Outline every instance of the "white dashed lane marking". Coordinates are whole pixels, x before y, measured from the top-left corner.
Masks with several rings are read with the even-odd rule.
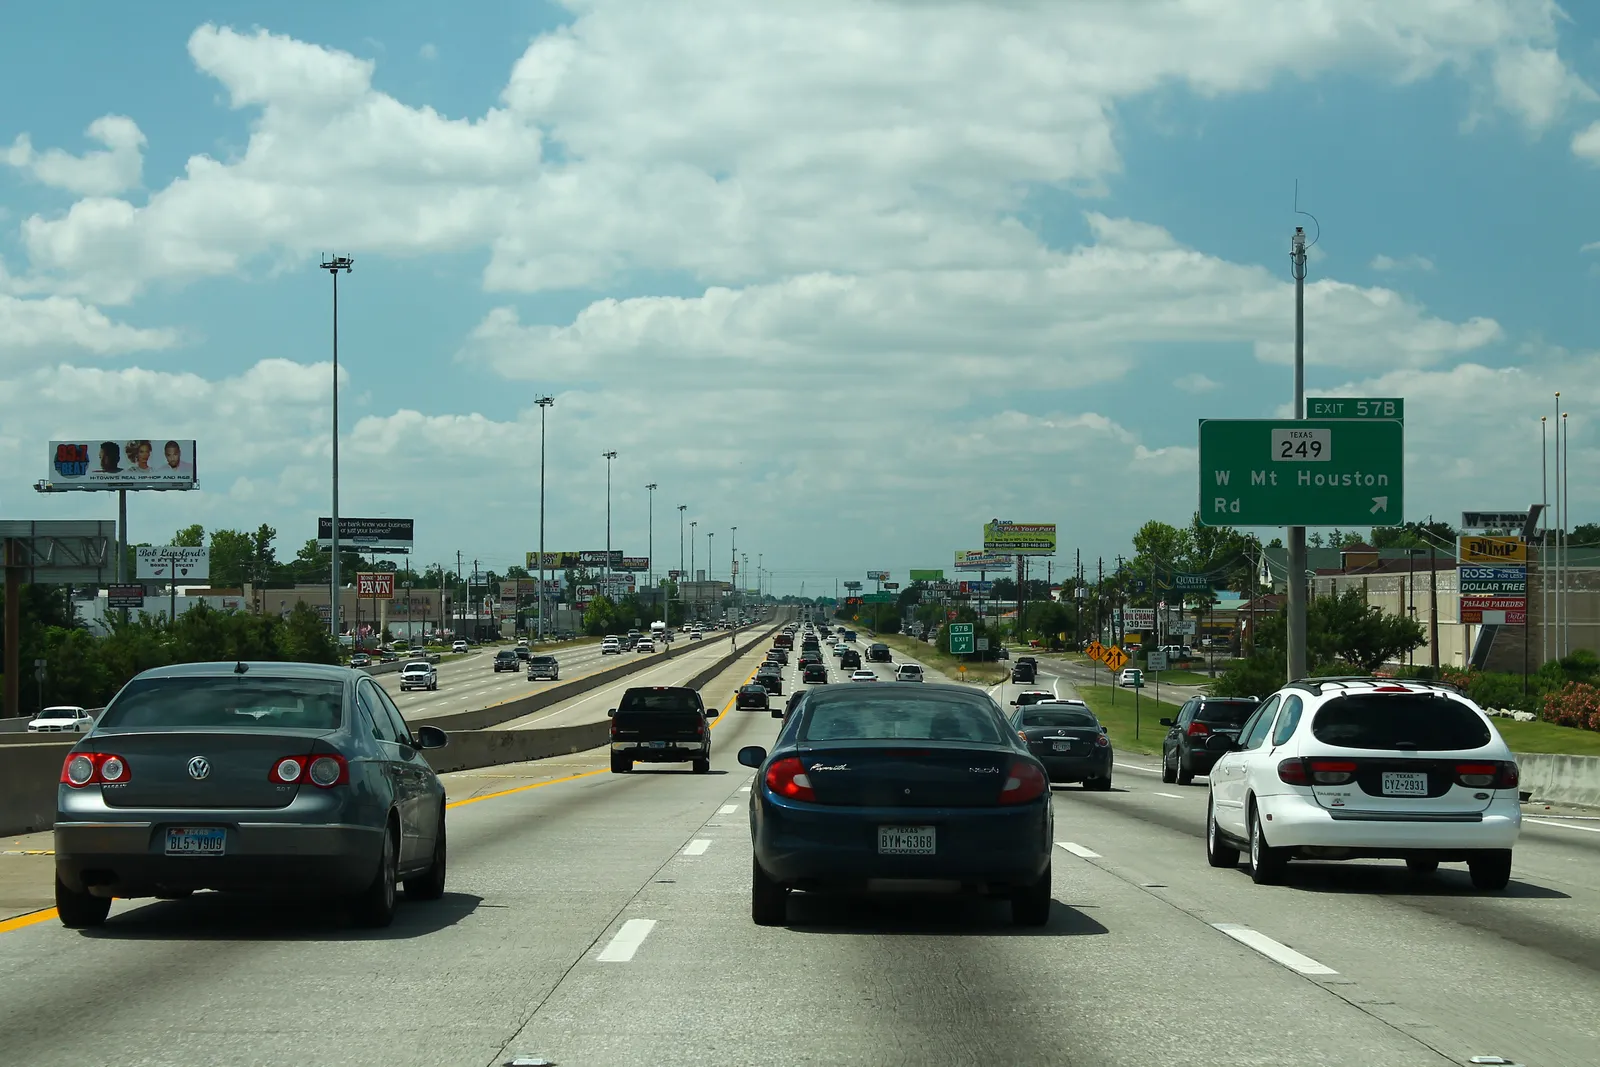
[[[1182,795],[1164,792],[1154,791],[1153,795],[1176,799],[1182,799]]]
[[[720,815],[725,815],[733,813],[737,810],[737,805],[731,804],[725,804],[720,807],[718,813]]]
[[[694,839],[687,845],[683,851],[683,855],[696,856],[704,854],[712,842],[708,839]]]
[[[1081,858],[1089,859],[1100,858],[1100,854],[1086,847],[1074,842],[1058,841],[1056,844],[1072,854]]]
[[[1251,928],[1231,923],[1214,923],[1212,927],[1274,961],[1301,974],[1311,976],[1329,976],[1339,974],[1335,970]]]
[[[597,962],[629,962],[657,923],[655,919],[631,919],[626,921],[598,956]]]

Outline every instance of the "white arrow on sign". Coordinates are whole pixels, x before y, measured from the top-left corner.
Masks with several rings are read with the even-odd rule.
[[[1374,504],[1369,513],[1375,514],[1381,510],[1386,511],[1388,506],[1388,496],[1373,497]]]

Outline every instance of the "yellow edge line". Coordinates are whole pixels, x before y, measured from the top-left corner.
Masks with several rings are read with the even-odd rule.
[[[18,916],[0,922],[0,935],[58,918],[58,912],[54,907]]]

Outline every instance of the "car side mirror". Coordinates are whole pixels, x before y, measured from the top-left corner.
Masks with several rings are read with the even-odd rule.
[[[759,768],[767,756],[767,751],[759,746],[747,746],[740,749],[737,755],[738,762],[742,765],[753,768]]]
[[[418,747],[425,750],[442,748],[447,746],[449,742],[448,734],[443,730],[437,727],[429,725],[422,725],[416,728],[415,737]]]
[[[708,719],[711,719],[719,717],[720,713],[717,709],[706,709],[705,714]]]
[[[1208,752],[1225,753],[1238,750],[1242,748],[1234,739],[1223,734],[1213,734],[1208,737],[1204,747]]]
[[[1169,717],[1165,717],[1158,720],[1159,725],[1170,727],[1174,725],[1174,720]]]
[[[617,709],[613,708],[607,711],[607,715],[614,718],[617,712]]]

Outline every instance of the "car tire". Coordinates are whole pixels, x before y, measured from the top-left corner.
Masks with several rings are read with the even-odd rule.
[[[1040,927],[1048,923],[1052,904],[1051,887],[1051,870],[1049,864],[1035,882],[1028,886],[1014,890],[1011,895],[1012,924],[1016,926]]]
[[[1512,863],[1512,850],[1495,850],[1474,856],[1468,860],[1469,873],[1474,887],[1481,890],[1504,890],[1509,883]]]
[[[1175,782],[1177,777],[1177,772],[1175,766],[1170,766],[1164,754],[1161,771],[1161,781],[1165,784],[1170,784]]]
[[[1094,791],[1109,791],[1111,788],[1112,780],[1110,774],[1104,777],[1084,779],[1083,786],[1085,790]]]
[[[444,894],[447,871],[447,843],[445,815],[441,808],[432,861],[429,868],[421,874],[404,880],[404,890],[408,900],[428,901],[440,899]]]
[[[86,892],[77,892],[66,886],[57,874],[55,886],[56,911],[63,926],[73,929],[84,929],[102,925],[108,916],[111,905],[111,897],[98,897]]]
[[[1409,873],[1415,877],[1422,878],[1432,876],[1437,870],[1439,866],[1439,861],[1435,859],[1421,858],[1410,858],[1405,861]]]
[[[1214,799],[1208,798],[1205,839],[1208,864],[1214,868],[1237,868],[1240,857],[1239,850],[1226,844],[1216,823],[1214,811]]]
[[[698,774],[704,774],[709,773],[711,766],[710,758],[694,759],[692,766],[693,773]]]
[[[1177,784],[1186,786],[1192,784],[1195,774],[1191,764],[1184,759],[1181,750],[1175,755],[1176,766],[1176,780]]]
[[[622,774],[631,773],[634,761],[630,758],[613,755],[611,758],[611,772],[615,774]]]
[[[1262,820],[1252,804],[1249,819],[1250,850],[1249,867],[1252,880],[1259,885],[1279,884],[1282,880],[1288,860],[1282,850],[1272,847],[1266,840]]]
[[[398,827],[392,820],[385,830],[377,869],[371,883],[352,899],[352,918],[357,926],[376,929],[387,927],[392,923],[396,908],[398,873]]]
[[[788,889],[768,876],[757,859],[752,859],[752,871],[751,913],[753,922],[760,926],[776,926],[784,924],[787,920]]]

